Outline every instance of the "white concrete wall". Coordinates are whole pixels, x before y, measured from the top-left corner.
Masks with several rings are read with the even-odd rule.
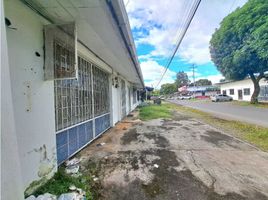
[[[23,189],[26,189],[33,181],[51,177],[57,168],[56,161],[55,123],[54,98],[54,94],[53,81],[44,81],[43,63],[44,59],[43,44],[43,25],[47,23],[20,1],[5,1],[5,12],[7,18],[11,21],[12,25],[17,30],[11,29],[7,29],[7,36],[9,60],[11,75],[11,81],[13,104],[15,112],[15,125],[18,140],[19,156],[21,165]],[[37,57],[34,52],[38,52],[41,56]],[[39,184],[37,181],[35,185]]]
[[[133,86],[132,83],[131,83],[121,76],[118,76],[116,72],[113,72],[115,73],[111,76],[114,78],[114,77],[118,77],[119,79],[119,87],[117,88],[114,87],[116,86],[112,86],[112,115],[113,117],[112,122],[112,126],[113,126],[122,119],[122,113],[121,94],[121,87],[120,83],[122,78],[125,82],[126,98],[126,110],[128,115],[131,111],[132,111],[138,106],[140,102],[137,101],[134,105],[133,101],[133,94],[132,90]],[[130,93],[130,105],[129,102],[129,91]],[[130,87],[130,91],[129,89]]]
[[[111,105],[112,103],[112,108],[111,110],[113,118],[112,121],[112,126],[114,126],[119,120],[120,122],[121,116],[121,88],[119,87],[116,88],[114,84],[112,87],[112,100]],[[113,78],[117,77],[117,75],[115,74],[113,74],[112,77]]]
[[[226,90],[226,94],[233,97],[234,100],[239,100],[238,97],[238,90],[240,90],[240,88],[243,92],[243,101],[250,101],[251,97],[252,94],[254,90],[254,86],[252,81],[250,80],[252,79],[247,79],[239,81],[238,81],[227,83],[221,84],[221,95],[223,92],[223,90]],[[244,95],[244,93],[243,89],[245,89],[246,88],[250,88],[250,95]],[[260,86],[263,85],[268,85],[266,81],[263,79],[261,80],[260,81]],[[234,89],[234,94],[232,95],[230,95],[230,89]]]
[[[1,56],[1,71],[0,69],[1,77],[0,85],[1,87],[1,99],[0,97],[1,105],[1,120],[0,124],[1,128],[1,182],[0,199],[6,200],[10,199],[23,199],[23,191],[21,171],[19,157],[18,140],[15,127],[14,114],[14,108],[12,102],[11,86],[10,71],[8,60],[7,44],[6,35],[6,27],[4,22],[4,18],[3,1],[1,0],[0,3],[1,29],[1,46],[0,50]]]

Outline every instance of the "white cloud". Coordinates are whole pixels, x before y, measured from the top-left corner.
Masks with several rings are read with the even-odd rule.
[[[213,84],[218,83],[219,83],[221,79],[225,79],[223,78],[225,77],[220,74],[216,75],[212,75],[204,76],[200,76],[196,78],[196,81],[200,79],[206,79],[210,80]]]
[[[147,58],[154,56],[169,57],[174,48],[175,43],[179,35],[178,27],[183,27],[181,23],[185,21],[185,17],[189,10],[191,1],[185,0],[177,1],[179,0],[160,1],[150,0],[125,0],[125,4],[128,1],[127,10],[132,29],[137,28],[143,28],[135,41],[137,45],[142,44],[148,44],[153,46],[154,50],[150,52]],[[219,25],[220,21],[232,10],[239,6],[243,5],[247,0],[237,0],[235,3],[234,0],[224,0],[220,1],[210,0],[202,1],[194,19],[178,51],[178,56],[190,63],[202,64],[210,62],[209,43],[211,36],[214,31]]]
[[[153,61],[149,60],[149,61],[142,62],[140,63],[144,79],[147,86],[151,86],[155,87],[158,83],[165,69],[166,68],[160,65],[155,61]],[[172,71],[168,69],[166,73],[161,82],[161,84],[169,83],[173,83],[174,81],[174,76],[176,76],[176,72]]]

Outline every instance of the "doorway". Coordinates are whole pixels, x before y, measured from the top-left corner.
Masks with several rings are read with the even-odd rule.
[[[240,90],[238,90],[238,99],[241,100],[243,99],[243,92],[240,88]]]

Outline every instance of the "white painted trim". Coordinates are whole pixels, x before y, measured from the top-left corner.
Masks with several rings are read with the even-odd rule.
[[[102,117],[108,114],[110,114],[110,112],[103,114],[95,117],[95,119]]]
[[[112,68],[105,63],[99,59],[91,52],[82,45],[81,43],[77,42],[78,43],[77,47],[78,55],[87,60],[91,62],[98,67],[106,72],[110,74],[113,72]]]
[[[56,134],[58,134],[62,132],[70,129],[83,124],[94,120],[96,119],[104,116],[110,114],[110,112],[108,113],[106,113],[91,119],[81,122],[77,123],[79,124],[75,124],[71,126],[70,126],[58,131],[56,131]]]
[[[83,124],[93,120],[95,119],[93,118],[82,122],[80,122],[77,124],[75,124],[71,126],[65,128],[55,132],[57,133],[55,134],[58,134],[62,132],[70,129]]]

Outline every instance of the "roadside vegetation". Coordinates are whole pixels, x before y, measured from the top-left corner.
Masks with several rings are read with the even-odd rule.
[[[140,120],[149,120],[159,118],[172,118],[172,112],[176,111],[197,119],[211,125],[237,137],[250,143],[263,150],[268,151],[268,128],[242,122],[237,121],[218,118],[211,114],[191,108],[186,107],[170,103],[165,102],[160,105],[156,105],[150,104],[147,106],[140,108]]]
[[[257,104],[253,104],[249,102],[241,101],[233,101],[232,103],[236,105],[243,106],[252,106],[262,108],[268,108],[268,103],[264,103],[260,102]]]
[[[212,60],[217,67],[218,70],[229,80],[241,80],[247,77],[250,77],[254,85],[254,91],[251,97],[251,104],[258,103],[258,96],[260,92],[260,87],[259,83],[262,78],[265,78],[265,72],[268,71],[267,58],[268,55],[266,50],[268,45],[267,40],[268,17],[267,12],[268,7],[267,0],[249,0],[245,5],[240,8],[238,8],[233,12],[224,18],[220,25],[220,28],[216,29],[214,34],[212,36],[210,43],[210,52]]]
[[[65,173],[64,167],[60,167],[53,177],[35,191],[32,195],[36,196],[48,193],[58,196],[59,196],[64,193],[69,193],[70,191],[70,186],[74,186],[83,190],[86,194],[85,196],[87,200],[89,200],[98,199],[100,195],[100,184],[98,181],[94,181],[93,177],[95,177],[91,174],[97,174],[97,170],[96,166],[88,166],[88,169],[82,173],[78,176],[73,176]]]
[[[140,119],[145,121],[148,120],[160,118],[172,118],[172,114],[171,112],[172,108],[172,104],[166,103],[165,102],[160,105],[150,104],[147,106],[141,107],[140,110]]]

